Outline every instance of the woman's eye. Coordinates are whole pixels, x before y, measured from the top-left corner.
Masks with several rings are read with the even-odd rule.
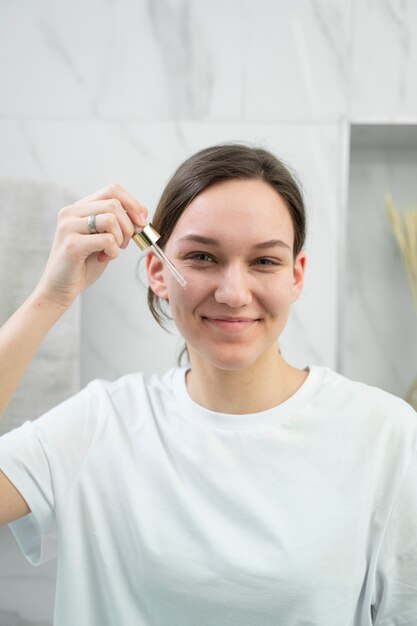
[[[275,260],[268,258],[259,258],[254,261],[255,265],[268,267],[269,266],[279,266],[280,264],[279,260]],[[209,254],[203,253],[195,253],[186,258],[197,261],[206,262],[212,262],[213,258]]]
[[[255,261],[261,265],[270,265],[275,266],[279,265],[279,262],[268,258],[261,258]]]
[[[198,252],[197,254],[193,254],[189,257],[188,258],[192,259],[196,259],[199,261],[203,260],[199,258],[196,257],[204,257],[204,256],[208,258],[208,259],[212,259],[211,258],[208,254],[205,254],[205,252]]]

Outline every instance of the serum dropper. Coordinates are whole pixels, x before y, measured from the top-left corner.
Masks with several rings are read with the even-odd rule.
[[[157,244],[157,242],[161,236],[149,222],[143,229],[135,226],[135,232],[132,238],[142,251],[151,249],[171,272],[178,283],[184,288],[187,284],[185,280],[165,254],[161,248]]]

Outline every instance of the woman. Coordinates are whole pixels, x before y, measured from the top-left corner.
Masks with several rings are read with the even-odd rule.
[[[301,370],[286,363],[276,343],[285,326],[292,304],[302,292],[305,263],[305,214],[301,193],[290,171],[268,151],[235,144],[211,147],[196,154],[179,167],[164,191],[152,222],[162,236],[160,244],[188,283],[184,291],[154,254],[148,254],[149,306],[161,326],[168,309],[184,340],[190,363],[158,375],[128,374],[115,381],[92,380],[82,391],[34,421],[30,421],[0,438],[0,523],[9,523],[27,558],[35,565],[58,555],[55,625],[60,626],[168,626],[265,626],[274,625],[355,626],[417,623],[417,419],[412,407],[385,391],[349,380],[326,367],[314,365]],[[146,211],[126,190],[114,185],[60,210],[56,235],[44,274],[31,296],[1,329],[2,406],[3,410],[39,343],[58,318],[129,242],[136,226],[146,225]],[[90,215],[95,215],[96,234],[89,234]]]

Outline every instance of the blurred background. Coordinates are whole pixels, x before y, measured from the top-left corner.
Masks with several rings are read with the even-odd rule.
[[[399,251],[385,211],[385,193],[390,190],[396,207],[417,203],[417,2],[411,0],[79,0],[2,0],[0,7],[0,323],[4,322],[32,291],[40,277],[50,251],[58,209],[110,183],[118,182],[153,213],[165,183],[179,164],[197,150],[221,142],[242,141],[272,150],[299,174],[308,210],[307,267],[303,294],[295,304],[280,343],[284,358],[294,366],[326,365],[347,376],[404,397],[417,374],[417,320]],[[174,329],[170,335],[159,328],[147,309],[144,263],[138,272],[139,249],[132,243],[55,326],[40,349],[0,423],[0,434],[37,417],[96,378],[114,379],[131,371],[162,372],[175,365],[182,341]],[[0,528],[0,626],[52,626],[56,562],[34,568],[24,560],[7,526]]]

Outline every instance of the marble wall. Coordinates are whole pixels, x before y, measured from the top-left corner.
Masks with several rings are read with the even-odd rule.
[[[415,79],[417,56],[417,4],[412,0],[228,0],[128,0],[68,2],[61,0],[3,0],[0,6],[0,179],[29,180],[41,185],[58,185],[70,190],[77,198],[117,181],[152,211],[167,179],[181,161],[201,147],[230,140],[250,141],[273,150],[296,169],[304,187],[309,218],[308,261],[304,292],[295,306],[281,342],[285,357],[296,366],[314,363],[341,369],[345,347],[341,326],[347,253],[355,255],[357,241],[346,241],[348,204],[350,125],[356,122],[417,123],[417,88]],[[136,277],[138,250],[132,243],[81,298],[80,361],[80,385],[96,377],[111,379],[132,370],[163,371],[174,364],[181,338],[161,332],[146,308],[145,288]],[[23,562],[6,528],[0,530],[0,626],[12,624],[46,624],[52,621],[54,571],[51,565],[34,569]]]

